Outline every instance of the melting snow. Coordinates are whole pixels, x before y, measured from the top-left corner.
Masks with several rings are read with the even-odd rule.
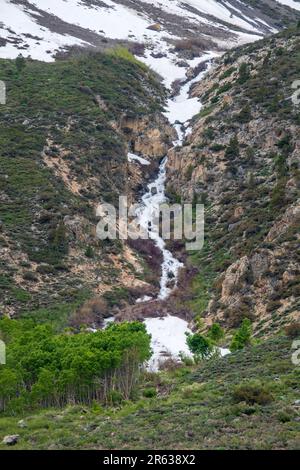
[[[150,162],[144,158],[141,157],[131,153],[128,153],[128,161],[130,162],[132,162],[136,161],[142,165],[150,165]]]
[[[184,266],[166,248],[164,240],[160,237],[158,220],[159,206],[166,201],[165,189],[167,157],[161,162],[158,175],[155,181],[149,184],[146,192],[142,198],[142,204],[137,211],[137,215],[140,225],[160,249],[163,255],[162,272],[160,287],[159,299],[163,300],[167,298],[175,287],[169,285],[170,280],[177,281],[179,270]],[[180,353],[190,355],[186,342],[186,333],[190,332],[187,322],[177,317],[169,315],[163,318],[149,318],[145,320],[147,331],[152,335],[152,343],[153,355],[148,366],[150,370],[157,370],[160,363],[171,356],[179,359]],[[191,129],[188,124],[190,119],[200,110],[201,104],[197,98],[189,98],[190,86],[204,77],[206,71],[203,71],[196,77],[183,85],[178,96],[168,100],[166,116],[177,131],[178,139],[173,145],[182,145],[186,132],[190,133]],[[159,62],[159,72],[168,75],[163,75],[166,85],[171,84],[175,77],[182,77],[183,72],[182,68],[172,62],[169,57]],[[197,60],[197,65],[213,58],[216,54],[209,52]],[[140,298],[138,302],[145,300]]]
[[[168,43],[168,39],[179,39],[164,30],[152,31],[146,28],[155,21],[150,16],[136,11],[111,0],[102,0],[107,7],[97,5],[88,6],[77,0],[30,0],[28,7],[13,4],[7,0],[1,0],[1,12],[0,37],[7,38],[12,35],[7,29],[8,27],[28,45],[28,49],[22,50],[23,56],[29,54],[35,59],[47,61],[53,60],[51,54],[60,48],[73,45],[86,45],[87,43],[69,35],[53,33],[45,27],[41,27],[31,14],[30,3],[72,25],[73,24],[113,39],[130,39],[142,42],[146,45],[145,57],[139,58],[163,77],[164,84],[169,88],[176,79],[185,83],[187,68],[178,66],[178,58]],[[220,26],[218,19],[242,28],[249,32],[236,32],[236,42],[240,44],[253,41],[261,37],[260,28],[264,22],[257,18],[249,18],[227,1],[221,3],[216,0],[171,0],[143,0],[144,3],[153,4],[168,12],[188,19],[193,26],[205,23]],[[155,221],[157,217],[159,205],[166,201],[165,188],[167,158],[161,162],[158,176],[155,181],[149,184],[142,200],[142,205],[137,214],[141,225],[148,233],[150,237],[162,251],[163,259],[159,299],[166,299],[173,289],[169,284],[171,280],[176,282],[179,270],[183,266],[166,247],[165,242],[159,235]],[[144,321],[148,331],[152,336],[152,346],[154,355],[148,366],[156,370],[159,362],[170,354],[178,359],[180,352],[189,355],[185,333],[190,332],[186,321],[170,315],[163,318],[149,318]],[[173,145],[182,145],[184,138],[191,133],[190,120],[202,108],[198,98],[189,98],[190,86],[203,78],[205,71],[182,86],[179,95],[169,100],[165,114],[178,133],[178,138]],[[0,57],[15,58],[20,52],[15,44],[8,43],[0,48]],[[205,61],[211,61],[216,53],[206,52],[202,57],[187,61],[188,67],[195,67]],[[137,162],[142,165],[149,165],[149,160],[128,152],[128,162]],[[276,0],[279,2],[300,11],[300,4],[292,0]],[[197,11],[189,12],[183,4],[191,5]],[[150,297],[145,296],[137,302],[149,302]],[[41,39],[29,38],[25,36],[27,32]],[[112,317],[104,321],[104,327],[115,318]],[[229,354],[229,350],[220,349],[221,355]],[[225,41],[218,39],[218,43],[228,47]],[[202,17],[200,13],[209,14],[209,18]],[[224,30],[229,31],[229,27],[221,26]],[[236,10],[235,15],[230,8]]]
[[[7,0],[1,0],[0,27],[0,37],[6,39],[12,36],[11,32],[7,30],[4,26],[9,27],[29,45],[27,49],[20,51],[15,44],[9,42],[4,46],[0,47],[0,56],[3,58],[16,58],[21,52],[25,56],[29,55],[38,60],[49,61],[53,61],[52,55],[47,53],[48,49],[52,52],[56,49],[77,44],[82,46],[87,45],[87,43],[71,36],[54,33],[38,25],[32,17],[28,15],[24,7],[18,6],[13,4]],[[25,37],[26,32],[32,35],[42,39],[36,39]]]
[[[136,214],[140,225],[148,235],[160,249],[163,255],[162,274],[160,282],[160,288],[159,299],[163,300],[168,297],[172,290],[168,285],[171,279],[177,279],[179,269],[184,266],[177,260],[176,260],[170,251],[165,248],[165,241],[159,236],[159,208],[162,203],[166,202],[165,188],[166,174],[166,167],[167,159],[165,158],[161,163],[158,175],[155,181],[149,184],[148,184],[146,192],[142,198],[141,205],[137,210]]]
[[[68,33],[68,29],[76,34],[76,26],[81,27],[81,35],[84,29],[112,39],[127,39],[136,41],[146,44],[146,53],[145,62],[159,72],[165,79],[168,87],[174,79],[182,79],[184,71],[175,65],[176,56],[168,53],[168,57],[153,58],[150,53],[167,52],[170,47],[168,40],[178,38],[166,30],[161,19],[162,27],[160,31],[154,31],[147,28],[158,19],[150,10],[139,11],[135,10],[133,2],[126,6],[112,0],[102,0],[100,4],[94,3],[88,5],[78,0],[28,0],[25,5],[15,4],[7,0],[1,0],[1,10],[0,37],[11,41],[0,48],[0,57],[15,58],[21,51],[23,55],[31,55],[32,58],[47,61],[53,60],[52,55],[60,49],[73,45],[88,45],[88,43]],[[179,18],[183,18],[190,24],[193,29],[204,24],[216,26],[220,30],[233,33],[229,44],[218,38],[214,39],[219,44],[228,47],[236,40],[237,44],[254,41],[262,36],[261,30],[268,26],[265,22],[257,18],[249,18],[228,1],[220,3],[216,0],[163,0],[156,1],[150,0],[142,0],[141,6],[147,3],[163,10],[160,18],[164,18],[164,12],[175,15]],[[38,24],[38,19],[41,15],[31,7],[35,7],[48,14],[53,15],[65,23],[65,32],[55,33]],[[292,0],[276,0],[295,9],[300,10],[300,4]],[[13,39],[22,39],[23,43],[19,44]],[[39,38],[25,37],[28,33]],[[229,26],[224,26],[220,21],[226,21]],[[236,31],[236,27],[243,28],[243,31]],[[195,11],[189,11],[188,6],[192,7]],[[26,47],[20,50],[20,45]],[[270,32],[274,30],[269,26]]]
[[[151,370],[155,371],[159,368],[159,363],[162,362],[170,357],[179,358],[180,351],[186,355],[191,356],[187,346],[185,333],[189,333],[191,332],[188,328],[187,323],[182,319],[172,316],[160,318],[150,318],[145,320],[148,333],[152,335],[152,345],[153,355],[147,367]]]
[[[191,119],[196,114],[200,111],[202,105],[197,97],[193,98],[190,98],[189,95],[191,87],[194,83],[198,82],[204,77],[209,67],[208,65],[207,69],[199,73],[199,75],[182,86],[179,95],[173,99],[169,99],[168,102],[167,110],[165,114],[171,124],[175,124],[176,122],[185,123]],[[217,56],[218,54],[212,52],[208,52],[203,55],[201,59],[200,63],[210,60],[209,66],[211,64],[211,59]]]
[[[277,2],[290,7],[297,10],[300,10],[300,3],[293,0],[276,0]]]
[[[190,334],[192,333],[188,326],[187,322],[177,317],[171,316],[161,318],[154,318],[146,319],[145,322],[148,333],[152,335],[152,341],[151,345],[153,353],[151,359],[148,363],[148,370],[153,371],[159,370],[159,366],[166,360],[171,357],[180,361],[181,354],[188,357],[193,357],[186,343],[186,334]],[[216,347],[215,350],[222,358],[232,353],[229,349]]]

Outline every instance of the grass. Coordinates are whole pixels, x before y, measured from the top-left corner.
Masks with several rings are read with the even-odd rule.
[[[93,295],[87,290],[82,289],[80,290],[75,290],[69,293],[70,298],[68,302],[63,301],[63,297],[60,302],[43,308],[38,308],[30,310],[25,310],[20,313],[20,318],[33,320],[37,324],[41,324],[43,323],[52,324],[57,331],[61,331],[65,328],[72,313],[74,313],[78,307],[79,307],[83,304],[85,300],[89,299]]]
[[[174,371],[147,375],[143,385],[137,390],[135,399],[117,406],[107,408],[97,404],[90,408],[69,407],[62,411],[50,409],[36,414],[21,416],[4,416],[0,417],[1,437],[8,434],[20,434],[20,441],[13,449],[174,449],[178,450],[199,449],[300,449],[300,436],[299,409],[294,405],[299,396],[299,383],[300,369],[292,365],[290,353],[291,341],[284,337],[279,336],[275,338],[224,358],[206,362],[196,368],[183,367]],[[266,395],[260,395],[261,400],[245,400],[241,393],[237,397],[237,390],[252,391],[254,386]],[[26,427],[20,428],[17,423],[23,418]],[[148,389],[157,391],[146,397]],[[0,444],[0,449],[6,448]]]

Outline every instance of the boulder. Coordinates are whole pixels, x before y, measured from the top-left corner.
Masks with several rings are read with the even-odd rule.
[[[4,444],[10,446],[16,445],[18,443],[20,436],[18,435],[8,435],[6,436],[5,436],[2,442]]]

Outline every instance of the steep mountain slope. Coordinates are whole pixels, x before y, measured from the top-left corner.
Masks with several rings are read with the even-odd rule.
[[[0,59],[0,79],[7,84],[7,103],[0,106],[0,310],[1,321],[0,338],[7,344],[7,364],[0,367],[1,449],[6,447],[4,434],[15,434],[16,449],[292,449],[299,448],[299,368],[291,356],[292,340],[299,335],[299,324],[290,326],[285,337],[282,330],[287,323],[299,321],[299,165],[300,155],[298,99],[292,101],[300,76],[299,25],[256,43],[231,50],[217,60],[211,72],[201,82],[209,62],[226,48],[259,38],[298,18],[298,1],[206,1],[62,0],[44,1],[0,0],[2,11],[0,57],[15,57],[21,52],[46,61]],[[148,187],[148,196],[165,192],[166,164],[169,200],[206,203],[206,238],[204,250],[186,254],[183,241],[166,245],[187,266],[171,296],[153,300],[158,293],[162,267],[162,251],[140,239],[136,243],[104,242],[95,240],[96,211],[99,201],[116,203],[121,192],[135,202],[157,174],[159,164],[163,183]],[[211,353],[199,365],[183,354],[181,365],[176,360],[189,320],[191,329],[201,333],[216,321],[226,329],[219,343],[213,343],[213,351],[228,347],[232,334],[245,317],[252,320],[256,338],[246,338],[247,347],[223,358]],[[146,328],[153,334],[155,354],[166,359],[163,372],[140,371],[152,354]],[[162,74],[169,96],[159,77],[119,44],[125,44],[146,63]],[[169,350],[156,339],[165,338],[175,347]],[[172,290],[176,283],[176,275],[167,279]],[[117,323],[135,318],[146,323]],[[167,118],[179,132],[177,137]],[[112,319],[117,321],[101,332]],[[138,164],[142,157],[149,165]]]
[[[269,334],[279,329],[286,323],[299,318],[299,227],[300,217],[299,194],[300,139],[299,128],[299,105],[292,98],[296,82],[300,75],[299,36],[300,28],[289,30],[274,37],[234,50],[218,60],[216,67],[202,82],[194,87],[193,95],[201,97],[204,107],[194,121],[193,131],[183,148],[174,149],[169,154],[169,193],[185,201],[204,202],[207,209],[206,224],[206,245],[204,251],[190,255],[191,264],[199,269],[199,274],[195,276],[190,292],[185,294],[189,305],[194,313],[204,318],[207,324],[217,321],[230,328],[238,326],[245,316],[253,320],[256,332],[260,334]]]
[[[81,49],[74,49],[69,61],[61,60],[52,65],[31,61],[1,62],[0,79],[8,83],[8,104],[0,108],[2,123],[1,189],[2,259],[1,304],[3,312],[12,315],[20,311],[35,311],[35,317],[65,317],[87,298],[94,294],[106,294],[114,284],[118,292],[108,297],[109,306],[124,305],[137,298],[139,289],[152,293],[156,290],[160,259],[157,251],[153,262],[153,248],[143,246],[144,256],[153,265],[147,275],[130,249],[119,244],[100,248],[94,245],[95,207],[99,200],[116,203],[121,188],[125,188],[130,198],[135,198],[146,180],[151,177],[155,163],[149,168],[128,167],[126,154],[128,150],[160,159],[172,145],[175,136],[162,115],[165,92],[155,77],[119,48],[119,57],[113,57],[110,47],[123,42],[164,77],[164,85],[171,87],[174,96],[186,79],[196,81],[205,68],[207,61],[235,43],[252,41],[297,17],[297,1],[292,4],[293,10],[275,1],[245,2],[190,1],[186,2],[113,1],[35,1],[1,0],[1,32],[0,56],[16,57],[20,52],[45,60],[52,60],[58,45],[93,47],[87,55],[80,55]],[[202,191],[201,168],[193,169],[194,161],[185,155],[191,150],[193,155],[194,137],[200,131],[196,120],[195,131],[190,138],[191,144],[170,154],[170,168],[182,169],[181,174],[176,173],[172,189],[190,197]],[[201,108],[196,98],[202,98],[210,80],[220,81],[224,85],[212,99],[218,110],[218,95],[229,100],[227,113],[236,112],[230,108],[230,80],[238,74],[233,68],[241,66],[233,54],[224,70],[228,77],[222,78],[222,73],[211,76],[194,93],[193,110]],[[199,313],[198,298],[202,309],[206,310],[208,295],[201,292],[192,303],[194,313]],[[219,178],[216,186],[208,184],[207,192],[217,195],[227,179],[214,170]],[[61,314],[37,309],[60,304],[62,300],[70,306]],[[186,187],[186,175],[192,176],[193,186]],[[255,139],[256,126],[245,139]],[[234,160],[230,165],[233,173],[237,171]],[[203,128],[203,132],[211,135],[215,131]],[[223,317],[219,308],[215,318]],[[284,49],[278,59],[284,60]],[[264,89],[259,95],[265,100]],[[229,308],[233,301],[226,299]],[[246,254],[240,250],[236,256]],[[132,293],[127,287],[137,289]],[[102,51],[95,53],[95,46]]]
[[[100,243],[95,236],[97,205],[103,201],[117,204],[120,190],[132,200],[156,167],[158,159],[162,158],[171,144],[173,132],[161,113],[165,97],[164,89],[152,74],[125,50],[117,49],[104,54],[94,53],[50,64],[27,60],[19,62],[0,60],[0,79],[7,83],[7,104],[0,106],[1,127],[0,132],[0,245],[1,257],[0,268],[0,313],[13,315],[20,311],[36,311],[36,317],[42,320],[48,317],[63,323],[76,306],[92,295],[103,294],[108,290],[123,288],[116,293],[118,300],[131,298],[130,289],[140,288],[147,293],[149,280],[154,290],[156,281],[150,268],[146,274],[141,259],[137,260],[131,250],[118,242]],[[128,150],[135,150],[135,144],[141,134],[145,146],[148,135],[147,155],[153,164],[143,168],[128,163],[127,156]],[[113,296],[109,300],[111,307],[116,300]],[[52,310],[44,309],[51,306]]]

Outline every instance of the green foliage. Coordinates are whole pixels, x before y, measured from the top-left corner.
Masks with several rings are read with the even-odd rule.
[[[286,158],[283,154],[279,154],[281,155],[277,155],[274,160],[275,168],[279,179],[284,177],[287,176],[288,172],[288,168]]]
[[[136,58],[127,48],[121,46],[117,46],[112,49],[109,49],[107,52],[108,55],[110,55],[115,58],[124,60],[129,62],[135,65],[138,65],[141,69],[146,70],[147,70],[147,66]]]
[[[94,258],[95,254],[94,250],[92,246],[88,246],[85,251],[85,256],[89,258]]]
[[[225,157],[229,159],[234,159],[238,157],[240,153],[239,146],[239,142],[237,137],[235,134],[235,136],[231,138],[229,144],[226,149],[225,153]]]
[[[272,191],[271,196],[270,204],[271,208],[279,208],[285,206],[286,200],[286,178],[280,178],[275,186]]]
[[[232,87],[232,84],[230,83],[226,83],[220,87],[217,92],[216,97],[217,97],[221,94],[228,92]]]
[[[31,298],[31,294],[24,290],[20,288],[12,288],[12,294],[17,301],[24,303],[28,302]]]
[[[232,351],[237,351],[243,349],[244,347],[249,345],[251,341],[252,330],[252,326],[251,322],[248,318],[244,318],[244,319],[241,326],[236,332],[233,337],[230,347],[231,352]]]
[[[214,323],[210,328],[207,335],[213,342],[217,343],[221,341],[224,337],[225,333],[223,329],[218,323]]]
[[[26,61],[22,54],[19,54],[15,61],[16,68],[19,74],[23,69],[24,69],[26,65]]]
[[[155,398],[157,396],[157,392],[155,388],[153,387],[147,387],[143,392],[143,396],[146,398]]]
[[[248,64],[244,63],[242,63],[239,69],[239,75],[238,82],[239,84],[243,84],[247,82],[250,77],[250,73]]]
[[[220,76],[220,80],[222,80],[231,76],[236,70],[236,68],[234,67],[230,67]]]
[[[66,235],[66,229],[63,223],[60,223],[56,229],[49,236],[52,249],[55,252],[59,255],[63,255],[67,254],[68,250],[68,243]]]
[[[239,385],[234,389],[233,393],[233,397],[235,401],[239,402],[244,401],[249,404],[252,405],[256,404],[261,405],[266,405],[273,401],[273,397],[269,390],[259,381],[249,381]]]
[[[220,144],[214,144],[210,146],[210,150],[214,152],[218,152],[223,150],[225,149],[224,145]]]
[[[240,113],[237,114],[237,121],[242,124],[248,123],[252,118],[250,105],[247,105],[241,109]]]
[[[0,60],[0,79],[9,83],[9,98],[6,105],[0,108],[1,129],[0,134],[1,173],[8,176],[0,180],[0,189],[6,193],[8,202],[0,205],[0,218],[9,234],[20,243],[22,248],[34,261],[54,264],[67,252],[61,226],[64,211],[70,214],[79,213],[91,216],[86,200],[69,192],[63,183],[42,161],[42,151],[49,137],[53,143],[49,153],[57,155],[61,146],[66,152],[66,162],[74,179],[85,180],[90,177],[96,177],[99,182],[99,191],[107,201],[117,199],[116,188],[122,187],[124,175],[119,171],[111,172],[111,164],[122,169],[122,162],[126,162],[125,146],[119,134],[112,129],[110,122],[124,113],[128,116],[148,114],[162,109],[164,94],[163,88],[148,69],[143,68],[127,50],[117,49],[105,54],[88,52],[67,60],[48,63],[26,60],[21,79],[15,72],[15,61]],[[48,218],[38,230],[32,231],[33,225],[38,226],[37,214],[43,210],[48,212]],[[100,96],[106,106],[106,112],[94,100],[94,96]],[[56,226],[58,232],[50,244],[47,236]]]
[[[85,289],[94,289],[94,282],[79,273],[70,272],[68,276],[64,275],[68,268],[69,243],[78,250],[79,258],[84,254],[85,248],[74,234],[71,225],[65,224],[66,216],[71,220],[79,216],[88,240],[91,228],[95,225],[94,202],[100,196],[106,201],[117,205],[120,189],[126,185],[126,142],[121,133],[117,132],[111,124],[124,116],[137,118],[146,114],[150,115],[163,109],[165,94],[164,88],[154,74],[137,60],[125,49],[118,49],[104,53],[87,51],[53,63],[47,63],[21,58],[14,60],[0,60],[0,80],[7,82],[8,96],[6,105],[0,106],[0,192],[3,196],[0,206],[0,219],[5,236],[0,244],[8,243],[28,257],[28,270],[33,270],[32,262],[39,264],[34,272],[41,274],[39,286],[27,301],[26,309],[32,311],[38,308],[48,310],[49,305],[58,304],[64,292],[81,285]],[[26,303],[25,295],[14,295],[15,284],[7,260],[0,260],[0,287],[3,305],[10,305],[18,315]],[[93,246],[99,266],[109,250],[117,249],[117,241],[109,246],[100,243]],[[78,183],[79,191],[72,191],[70,186],[60,174],[61,166],[61,157],[70,183]],[[18,277],[22,277],[23,271],[16,266]],[[85,254],[92,255],[90,247]],[[67,294],[65,300],[73,302]],[[45,275],[49,278],[45,287]]]
[[[203,359],[207,358],[211,355],[213,348],[210,340],[202,335],[198,333],[194,334],[188,334],[187,337],[187,344],[190,350],[194,356],[196,362]]]
[[[69,406],[65,408],[31,410],[19,416],[17,406],[13,416],[2,413],[0,417],[1,435],[19,434],[20,438],[14,449],[56,450],[121,449],[145,449],[150,447],[159,449],[218,450],[223,449],[234,450],[251,449],[256,450],[295,449],[299,447],[299,427],[297,407],[292,405],[299,397],[299,387],[300,371],[291,363],[291,341],[283,335],[269,339],[237,353],[203,362],[198,366],[178,368],[169,372],[155,373],[145,373],[144,380],[131,401],[124,401],[114,394],[113,399],[104,406],[95,401],[89,406],[85,405]],[[273,398],[266,406],[257,403],[257,395],[261,403],[259,393],[263,388]],[[147,388],[154,388],[158,393],[159,398],[146,399],[142,392]],[[247,385],[248,392],[234,399],[233,394],[235,389]],[[25,427],[18,427],[19,419],[24,419]],[[1,451],[7,447],[0,442]],[[249,395],[249,383],[252,387]],[[117,404],[112,403],[117,398]],[[257,392],[253,390],[255,385]]]
[[[125,323],[111,326],[105,330],[96,333],[64,334],[57,335],[49,324],[35,326],[32,322],[28,321],[1,319],[0,324],[0,332],[7,345],[7,365],[0,369],[0,403],[3,410],[12,410],[17,406],[23,408],[57,406],[64,406],[68,403],[86,403],[90,404],[95,400],[101,402],[115,402],[120,399],[128,399],[139,377],[139,366],[150,358],[150,338],[146,331],[145,326],[141,323]]]
[[[185,178],[188,180],[190,180],[192,176],[194,169],[195,168],[193,164],[192,166],[191,163],[187,168],[185,172]]]

